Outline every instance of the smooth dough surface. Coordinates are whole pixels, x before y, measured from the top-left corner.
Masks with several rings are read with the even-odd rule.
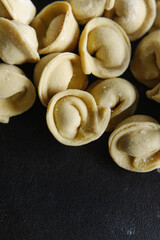
[[[100,81],[97,81],[90,85],[90,86],[87,91],[93,95],[99,108],[101,107],[106,108],[104,107],[109,107],[111,110],[111,118],[108,126],[106,130],[106,131],[110,131],[114,129],[119,122],[120,122],[127,117],[134,114],[135,111],[137,106],[138,100],[138,93],[135,87],[128,81],[124,79],[120,78],[115,78],[111,79],[108,79]]]
[[[38,41],[37,39],[35,30],[31,27],[25,24],[19,22],[15,20],[9,20],[4,18],[0,18],[0,57],[5,63],[14,64],[22,64],[26,62],[35,62],[39,61],[39,55],[37,51],[38,47]]]
[[[149,30],[152,31],[159,30],[160,28],[160,0],[157,0],[156,3],[156,17],[151,29]]]
[[[39,97],[41,101],[44,106],[47,106],[49,101],[56,93],[69,89],[80,89],[84,90],[87,87],[88,83],[88,77],[83,73],[79,56],[73,53],[70,53],[67,52],[63,53],[56,53],[50,54],[42,58],[37,64],[34,71],[34,82],[38,90]]]
[[[52,3],[48,5],[44,8],[41,11],[34,19],[31,25],[35,30],[37,34],[39,45],[39,53],[41,54],[45,54],[57,52],[74,51],[77,45],[80,31],[79,28],[78,24],[73,15],[71,7],[69,3],[67,2],[61,1]]]
[[[131,48],[129,40],[126,34],[120,26],[116,23],[109,19],[98,17],[100,18],[95,18],[91,20],[85,25],[84,29],[81,34],[79,44],[79,51],[81,59],[82,67],[85,74],[92,74],[100,78],[111,78],[120,76],[127,68],[129,64],[131,53]]]
[[[34,17],[36,13],[36,8],[32,2],[31,0],[0,0],[0,17],[2,17],[10,19],[16,20],[25,24],[30,24]]]
[[[122,26],[128,35],[130,40],[133,41],[138,39],[141,37],[150,29],[154,22],[156,15],[156,5],[155,0],[115,0],[114,8],[113,8],[109,11],[105,11],[104,16],[112,19]]]
[[[74,146],[78,146],[86,144],[99,138],[104,132],[107,127],[108,123],[110,119],[110,112],[111,114],[110,108],[104,108],[98,109],[96,102],[92,95],[87,92],[82,90],[71,89],[64,91],[60,92],[53,96],[50,101],[47,108],[47,113],[46,117],[49,130],[58,141],[66,145]]]
[[[134,115],[122,121],[111,134],[109,138],[109,151],[112,158],[119,166],[125,169],[136,172],[146,172],[151,171],[157,168],[160,168],[160,125],[156,120],[151,117],[144,115]]]
[[[160,103],[160,83],[156,85],[153,89],[146,91],[146,94],[148,98],[157,102]]]
[[[30,80],[25,76],[22,70],[15,66],[2,63],[0,63],[0,122],[4,123],[8,123],[10,118],[10,117],[18,115],[26,111],[30,108],[31,108],[35,101],[36,95],[36,91],[34,86]]]
[[[132,60],[130,65],[132,74],[133,74],[136,79],[148,87],[151,88],[155,87],[160,81],[160,29],[156,31],[152,32],[147,35],[141,40],[136,49]]]

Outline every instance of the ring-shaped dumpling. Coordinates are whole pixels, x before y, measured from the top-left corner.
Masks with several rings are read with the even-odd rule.
[[[146,94],[148,98],[157,102],[160,103],[160,83],[156,85],[153,89],[146,91]]]
[[[48,105],[46,118],[48,127],[50,131],[57,140],[62,143],[66,145],[75,146],[83,145],[95,140],[99,138],[104,132],[107,127],[108,123],[110,119],[110,108],[98,108],[96,104],[95,100],[91,94],[82,90],[78,90],[73,89],[60,92],[53,96]]]
[[[99,108],[101,107],[105,108],[106,107],[111,109],[111,118],[108,126],[106,130],[106,131],[110,131],[114,129],[115,128],[117,124],[127,117],[133,115],[136,109],[138,101],[138,93],[135,87],[128,81],[124,79],[120,78],[116,78],[112,79],[108,79],[101,81],[97,81],[90,85],[90,86],[87,91],[92,94],[93,98],[94,97]]]
[[[125,169],[136,172],[147,172],[155,169],[160,167],[160,126],[158,122],[154,119],[148,116],[142,115],[134,115],[122,121],[111,134],[109,138],[109,151],[112,158],[119,166]]]
[[[157,0],[156,3],[156,17],[151,29],[149,30],[152,31],[159,30],[160,28],[160,0]]]
[[[98,17],[100,18],[95,18],[89,21],[85,26],[80,37],[79,46],[79,51],[81,59],[82,67],[85,74],[92,74],[100,78],[112,78],[120,76],[127,68],[129,64],[131,53],[131,48],[129,40],[126,34],[122,28],[116,23],[109,19]]]
[[[83,72],[81,66],[80,57],[77,55],[73,53],[66,52],[64,53],[54,53],[46,56],[41,59],[37,64],[34,71],[34,82],[38,90],[39,97],[41,101],[44,106],[47,106],[49,101],[56,93],[69,89],[79,89],[83,90],[87,87],[88,83],[88,78]]]
[[[36,91],[34,86],[30,80],[26,77],[21,69],[15,66],[1,63],[0,66],[0,122],[4,123],[8,123],[10,117],[18,115],[26,111],[30,108],[31,108],[35,101],[36,97]]]
[[[4,18],[0,18],[0,57],[5,63],[14,64],[22,64],[26,62],[35,62],[39,61],[39,55],[37,51],[38,47],[38,41],[37,39],[35,30],[31,27],[15,20],[9,20]]]
[[[105,11],[104,16],[112,19],[122,26],[129,37],[130,40],[133,41],[138,39],[141,37],[150,29],[154,22],[156,15],[156,5],[155,0],[115,0],[115,4],[113,9],[110,11]]]
[[[33,19],[36,13],[36,8],[32,2],[31,0],[0,0],[0,17],[2,17],[10,19],[16,20],[25,24],[30,24],[30,23]]]
[[[132,60],[130,65],[132,74],[133,74],[136,79],[148,87],[152,88],[156,86],[160,81],[160,29],[156,31],[152,32],[147,35],[141,40],[136,49]]]
[[[110,9],[114,6],[114,2],[115,0],[79,0],[67,0],[71,5],[72,6],[72,10],[76,19],[79,23],[80,24],[85,24],[90,20],[95,17],[103,16],[102,15],[103,13],[105,8],[109,10]]]
[[[57,1],[50,4],[45,7],[34,19],[31,26],[35,29],[37,34],[39,45],[39,53],[42,54],[46,54],[55,52],[74,51],[77,46],[80,31],[79,28],[78,24],[73,15],[71,7],[69,3],[64,1],[60,2]]]

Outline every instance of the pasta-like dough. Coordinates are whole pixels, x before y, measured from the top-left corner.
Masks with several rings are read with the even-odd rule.
[[[4,123],[8,123],[10,118],[10,117],[18,115],[26,111],[30,108],[31,108],[35,101],[36,97],[36,91],[34,86],[30,80],[25,76],[22,70],[15,66],[2,63],[0,65],[0,122]]]
[[[73,15],[71,7],[69,3],[63,1],[61,2],[54,2],[46,6],[34,19],[32,23],[32,26],[36,31],[39,43],[39,53],[42,54],[46,54],[56,52],[72,51],[76,48],[78,41],[79,36],[79,32],[80,32],[78,24]]]
[[[131,48],[129,40],[126,34],[122,28],[116,23],[109,19],[98,17],[100,18],[95,18],[89,21],[86,25],[80,37],[79,46],[79,51],[81,59],[82,67],[85,74],[92,74],[100,78],[112,78],[120,76],[127,68],[129,64],[131,53]]]
[[[104,14],[105,17],[110,18],[117,22],[117,23],[121,25],[128,35],[130,40],[133,41],[138,39],[144,35],[151,27],[155,19],[156,15],[156,5],[155,0],[115,0],[115,4],[113,9],[110,11],[106,11]]]
[[[92,95],[87,92],[82,90],[71,89],[62,92],[56,93],[50,101],[47,108],[47,113],[46,117],[49,130],[58,141],[66,145],[75,146],[83,145],[95,140],[99,138],[104,132],[107,127],[110,117],[110,108],[102,108],[98,109],[95,100]]]
[[[108,79],[101,81],[97,81],[95,82],[91,85],[90,86],[87,91],[93,95],[99,108],[103,107],[103,108],[107,107],[111,108],[111,118],[108,126],[106,130],[106,131],[110,131],[114,129],[119,122],[120,122],[127,117],[128,117],[134,113],[136,109],[138,101],[138,93],[136,89],[131,83],[124,79],[120,78],[116,78],[112,79]]]
[[[148,34],[147,36],[142,39],[137,47],[130,65],[131,67],[131,71],[135,78],[142,83],[147,86],[151,88],[155,87],[160,81],[160,30],[158,30]]]
[[[2,17],[10,19],[16,20],[25,24],[30,24],[34,17],[36,13],[36,8],[32,2],[31,0],[0,0],[0,17]]]
[[[156,17],[151,29],[149,30],[152,31],[159,30],[160,28],[160,0],[157,0],[156,3],[156,7],[157,5],[156,10],[157,10]]]
[[[34,82],[38,90],[39,97],[41,101],[44,106],[47,106],[50,99],[57,93],[61,91],[63,91],[69,88],[70,89],[80,89],[84,90],[87,87],[88,83],[88,78],[83,72],[81,66],[80,57],[77,55],[73,53],[66,52],[64,53],[54,53],[46,56],[41,59],[37,64],[34,71]]]
[[[90,20],[95,17],[103,16],[102,15],[103,13],[105,8],[109,10],[114,6],[114,4],[115,0],[77,0],[66,0],[71,4],[74,15],[76,19],[79,23],[80,24],[85,24]]]
[[[19,22],[15,20],[9,20],[4,18],[0,18],[0,57],[5,63],[14,64],[22,64],[26,62],[35,62],[39,61],[39,55],[37,51],[38,47],[38,43],[35,30],[31,27],[25,24]]]
[[[160,168],[160,126],[158,122],[154,119],[148,116],[142,115],[134,115],[122,121],[112,133],[109,138],[109,151],[111,156],[116,163],[121,167],[128,170],[136,172],[145,172],[150,171],[157,168]]]
[[[160,103],[160,83],[158,84],[152,89],[147,91],[146,93],[147,97],[159,103]]]

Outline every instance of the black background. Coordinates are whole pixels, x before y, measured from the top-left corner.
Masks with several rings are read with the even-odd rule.
[[[48,130],[45,119],[46,115],[46,110],[42,105],[37,97],[36,103],[30,110],[19,116],[11,118],[9,124],[0,124],[0,240],[7,240],[101,240],[122,240],[129,239],[156,240],[160,239],[160,171],[156,170],[149,173],[133,173],[122,169],[113,162],[108,153],[108,138],[109,134],[104,133],[102,137],[96,141],[81,147],[71,147],[65,146],[56,141]],[[159,104],[146,98],[145,94],[146,88],[135,80],[128,69],[122,76],[136,85],[140,95],[140,99],[136,113],[149,115],[159,120]],[[29,78],[33,81],[33,74],[34,64],[25,64],[21,67]],[[46,5],[53,1],[45,0],[33,0],[38,12]],[[133,47],[133,52],[136,44],[134,42]]]

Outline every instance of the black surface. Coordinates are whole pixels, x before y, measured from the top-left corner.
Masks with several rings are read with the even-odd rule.
[[[27,112],[11,119],[9,124],[0,124],[0,240],[7,240],[106,240],[123,240],[127,239],[154,240],[160,239],[160,174],[157,170],[147,173],[142,174],[129,172],[122,169],[115,164],[109,156],[108,151],[108,134],[105,133],[99,140],[84,146],[78,147],[67,147],[57,142],[50,133],[46,125],[45,118],[46,110],[41,104],[37,98],[35,105]],[[136,113],[147,114],[159,120],[159,104],[148,100],[145,96],[145,87],[135,81],[128,70],[123,76],[136,85],[140,94],[140,101]],[[34,65],[30,64],[26,64],[21,67],[25,72],[28,77],[32,80],[32,73]],[[34,0],[33,2],[36,6],[38,11],[47,4],[53,1],[44,0],[39,1]]]

